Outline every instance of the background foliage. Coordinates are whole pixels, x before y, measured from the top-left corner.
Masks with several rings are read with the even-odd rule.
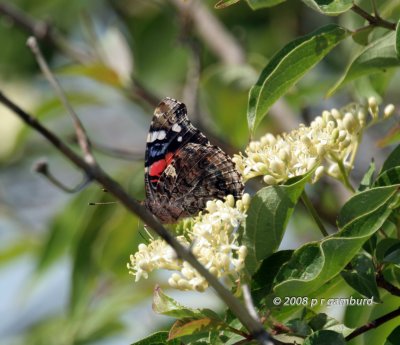
[[[180,0],[38,1],[2,1],[2,5],[15,5],[36,20],[46,20],[66,40],[61,46],[44,39],[41,46],[95,144],[100,163],[136,197],[143,200],[143,157],[145,140],[155,100],[168,96],[183,100],[188,106],[191,119],[230,154],[243,150],[251,135],[255,138],[266,132],[278,133],[296,127],[299,122],[307,123],[324,109],[343,105],[353,100],[362,102],[371,95],[399,107],[398,94],[399,34],[394,30],[366,27],[365,19],[351,10],[352,1],[219,1],[219,6],[236,3],[220,10],[213,9],[216,1],[197,2],[200,7],[189,9]],[[30,171],[32,164],[45,155],[55,174],[69,186],[79,183],[81,176],[43,140],[1,109],[0,144],[0,235],[1,337],[9,344],[129,344],[159,329],[170,329],[173,319],[157,316],[149,310],[155,282],[164,282],[162,274],[136,284],[125,268],[129,257],[146,235],[140,222],[118,205],[88,206],[88,202],[109,201],[109,196],[94,185],[80,193],[67,195]],[[331,317],[335,317],[347,327],[355,328],[390,311],[399,304],[399,299],[374,285],[375,280],[366,273],[371,265],[386,265],[385,277],[399,287],[398,240],[394,223],[384,222],[390,213],[398,179],[384,176],[379,180],[369,179],[366,190],[347,202],[346,207],[366,205],[360,212],[362,225],[354,226],[352,213],[343,208],[338,218],[338,211],[350,195],[341,185],[326,179],[309,190],[313,203],[329,229],[339,228],[358,235],[357,250],[345,250],[343,239],[334,237],[304,246],[292,256],[291,263],[275,277],[278,270],[292,255],[291,250],[320,237],[304,208],[299,204],[289,210],[287,215],[293,213],[285,233],[280,226],[282,242],[270,243],[259,252],[252,253],[254,278],[253,295],[259,308],[270,307],[269,294],[274,277],[277,294],[306,294],[313,289],[315,296],[372,296],[383,303],[372,306],[324,309],[329,318],[321,322],[318,311],[288,308],[272,312],[277,322],[284,322],[288,316],[299,315],[289,324],[296,336],[306,336],[315,331],[305,343],[316,344],[321,339],[332,339],[331,344],[341,344],[333,330],[345,333]],[[25,45],[28,34],[4,13],[0,4],[0,75],[1,89],[73,144],[73,129],[58,100],[39,72],[34,58]],[[356,185],[367,170],[372,156],[378,171],[386,172],[399,167],[399,150],[385,160],[399,136],[398,124],[395,118],[366,132],[352,179]],[[318,264],[336,266],[311,282],[295,281],[299,258],[314,258],[323,254],[325,261]],[[398,336],[391,332],[399,322],[395,320],[352,340],[352,344],[394,344]],[[196,303],[199,294],[172,294],[174,298],[194,307],[208,305],[215,311],[222,311],[210,293]],[[380,16],[394,23],[399,19],[400,1],[379,2]],[[284,187],[295,204],[305,184],[300,181]],[[160,332],[144,344],[165,343],[168,333]],[[249,224],[252,238],[265,238],[256,224]],[[358,6],[373,14],[370,1],[360,1]],[[388,238],[370,236],[383,226]],[[171,316],[193,318],[193,310],[186,311]],[[353,268],[338,275],[350,260]],[[257,196],[260,200],[271,191],[261,190]],[[364,275],[367,283],[363,285],[357,277]],[[249,191],[254,193],[258,186],[249,185]],[[314,266],[313,274],[323,268]],[[215,320],[217,316],[201,315]],[[279,221],[286,225],[288,217]],[[216,338],[207,342],[217,344]]]

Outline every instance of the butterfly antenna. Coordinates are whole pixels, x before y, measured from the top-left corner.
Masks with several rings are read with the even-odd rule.
[[[108,202],[89,202],[88,205],[90,206],[105,205],[115,204],[119,203],[115,201],[112,201]]]

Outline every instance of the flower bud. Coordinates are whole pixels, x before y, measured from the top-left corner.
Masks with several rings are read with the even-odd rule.
[[[328,169],[328,171],[329,175],[334,176],[332,177],[336,178],[340,177],[340,169],[337,163],[333,163],[333,165],[332,163]]]
[[[235,205],[235,201],[234,196],[229,194],[229,195],[226,196],[226,202],[230,207],[234,207]]]
[[[315,180],[315,182],[321,178],[324,173],[325,169],[324,166],[319,166],[315,171],[314,182]]]
[[[355,119],[353,114],[349,112],[348,112],[344,115],[343,122],[344,128],[350,132],[355,132],[358,130],[359,124],[357,120]]]
[[[277,180],[272,176],[270,175],[266,175],[263,177],[263,181],[267,184],[269,185],[273,185],[277,184]]]
[[[337,109],[333,108],[332,110],[331,108],[331,113],[333,117],[337,120],[342,118],[342,115]]]
[[[246,193],[244,193],[242,197],[243,206],[247,208],[250,204],[251,200],[250,194]]]
[[[384,109],[384,117],[385,119],[390,117],[394,114],[395,108],[393,104],[388,104]]]

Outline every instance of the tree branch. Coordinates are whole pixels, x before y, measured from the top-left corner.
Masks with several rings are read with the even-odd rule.
[[[0,102],[16,114],[22,120],[28,125],[34,129],[46,139],[77,167],[83,171],[89,177],[93,178],[126,207],[130,211],[138,216],[147,226],[151,228],[171,246],[175,251],[178,257],[186,261],[202,275],[215,290],[220,297],[226,304],[251,334],[252,338],[258,340],[259,343],[265,345],[271,345],[275,343],[258,320],[253,318],[240,301],[227,289],[221,284],[219,280],[208,271],[195,257],[189,248],[182,246],[170,232],[140,203],[127,194],[120,185],[105,173],[100,166],[89,164],[73,151],[60,139],[52,132],[45,127],[35,118],[24,111],[8,98],[0,91]]]
[[[13,5],[2,2],[0,4],[0,13],[10,19],[14,23],[30,35],[36,36],[39,40],[44,40],[55,46],[62,52],[74,60],[81,62],[88,60],[89,56],[87,53],[77,49],[67,44],[65,39],[48,23],[44,21],[37,20],[32,17]]]
[[[400,316],[400,308],[397,309],[364,325],[356,329],[346,337],[345,338],[346,341],[348,341],[372,329],[374,329],[387,322],[399,316]]]
[[[394,31],[396,30],[396,24],[382,19],[376,12],[374,16],[370,14],[360,7],[354,3],[353,4],[351,10],[359,15],[369,22],[368,23],[372,26],[381,27]]]
[[[32,36],[28,38],[27,43],[28,46],[32,51],[44,75],[54,89],[57,95],[66,109],[71,118],[73,122],[78,143],[83,153],[86,162],[92,165],[96,164],[95,159],[91,151],[90,144],[87,134],[79,118],[72,107],[67,98],[59,83],[51,71],[47,63],[42,54],[36,39],[36,38]]]
[[[376,281],[378,286],[388,291],[392,295],[400,297],[400,289],[387,281],[385,279],[382,273],[380,272],[379,272],[376,277]]]

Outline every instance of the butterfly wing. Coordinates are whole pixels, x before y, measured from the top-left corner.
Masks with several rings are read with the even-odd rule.
[[[244,187],[241,181],[241,178],[229,156],[216,146],[208,145],[201,145],[194,143],[189,143],[178,151],[174,158],[164,171],[157,186],[157,195],[167,196],[169,204],[174,204],[181,209],[181,214],[179,218],[195,215],[206,207],[207,201],[217,199],[224,199],[225,195],[231,194],[237,199],[241,197]]]
[[[185,146],[188,142],[195,142],[205,145],[209,143],[207,138],[197,129],[191,124],[187,116],[186,106],[182,103],[170,98],[165,98],[159,104],[155,110],[152,120],[147,138],[145,157],[145,176],[146,198],[156,198],[156,191],[159,179],[164,170],[171,161],[173,156],[180,148]]]
[[[229,156],[219,148],[210,144],[207,138],[191,124],[187,116],[186,108],[183,103],[167,98],[160,103],[155,112],[148,137],[146,149],[145,177],[146,191],[146,205],[160,220],[166,223],[174,223],[180,218],[197,214],[200,210],[204,209],[208,200],[223,199],[226,195],[231,194],[237,199],[241,196],[244,188],[240,176]]]

